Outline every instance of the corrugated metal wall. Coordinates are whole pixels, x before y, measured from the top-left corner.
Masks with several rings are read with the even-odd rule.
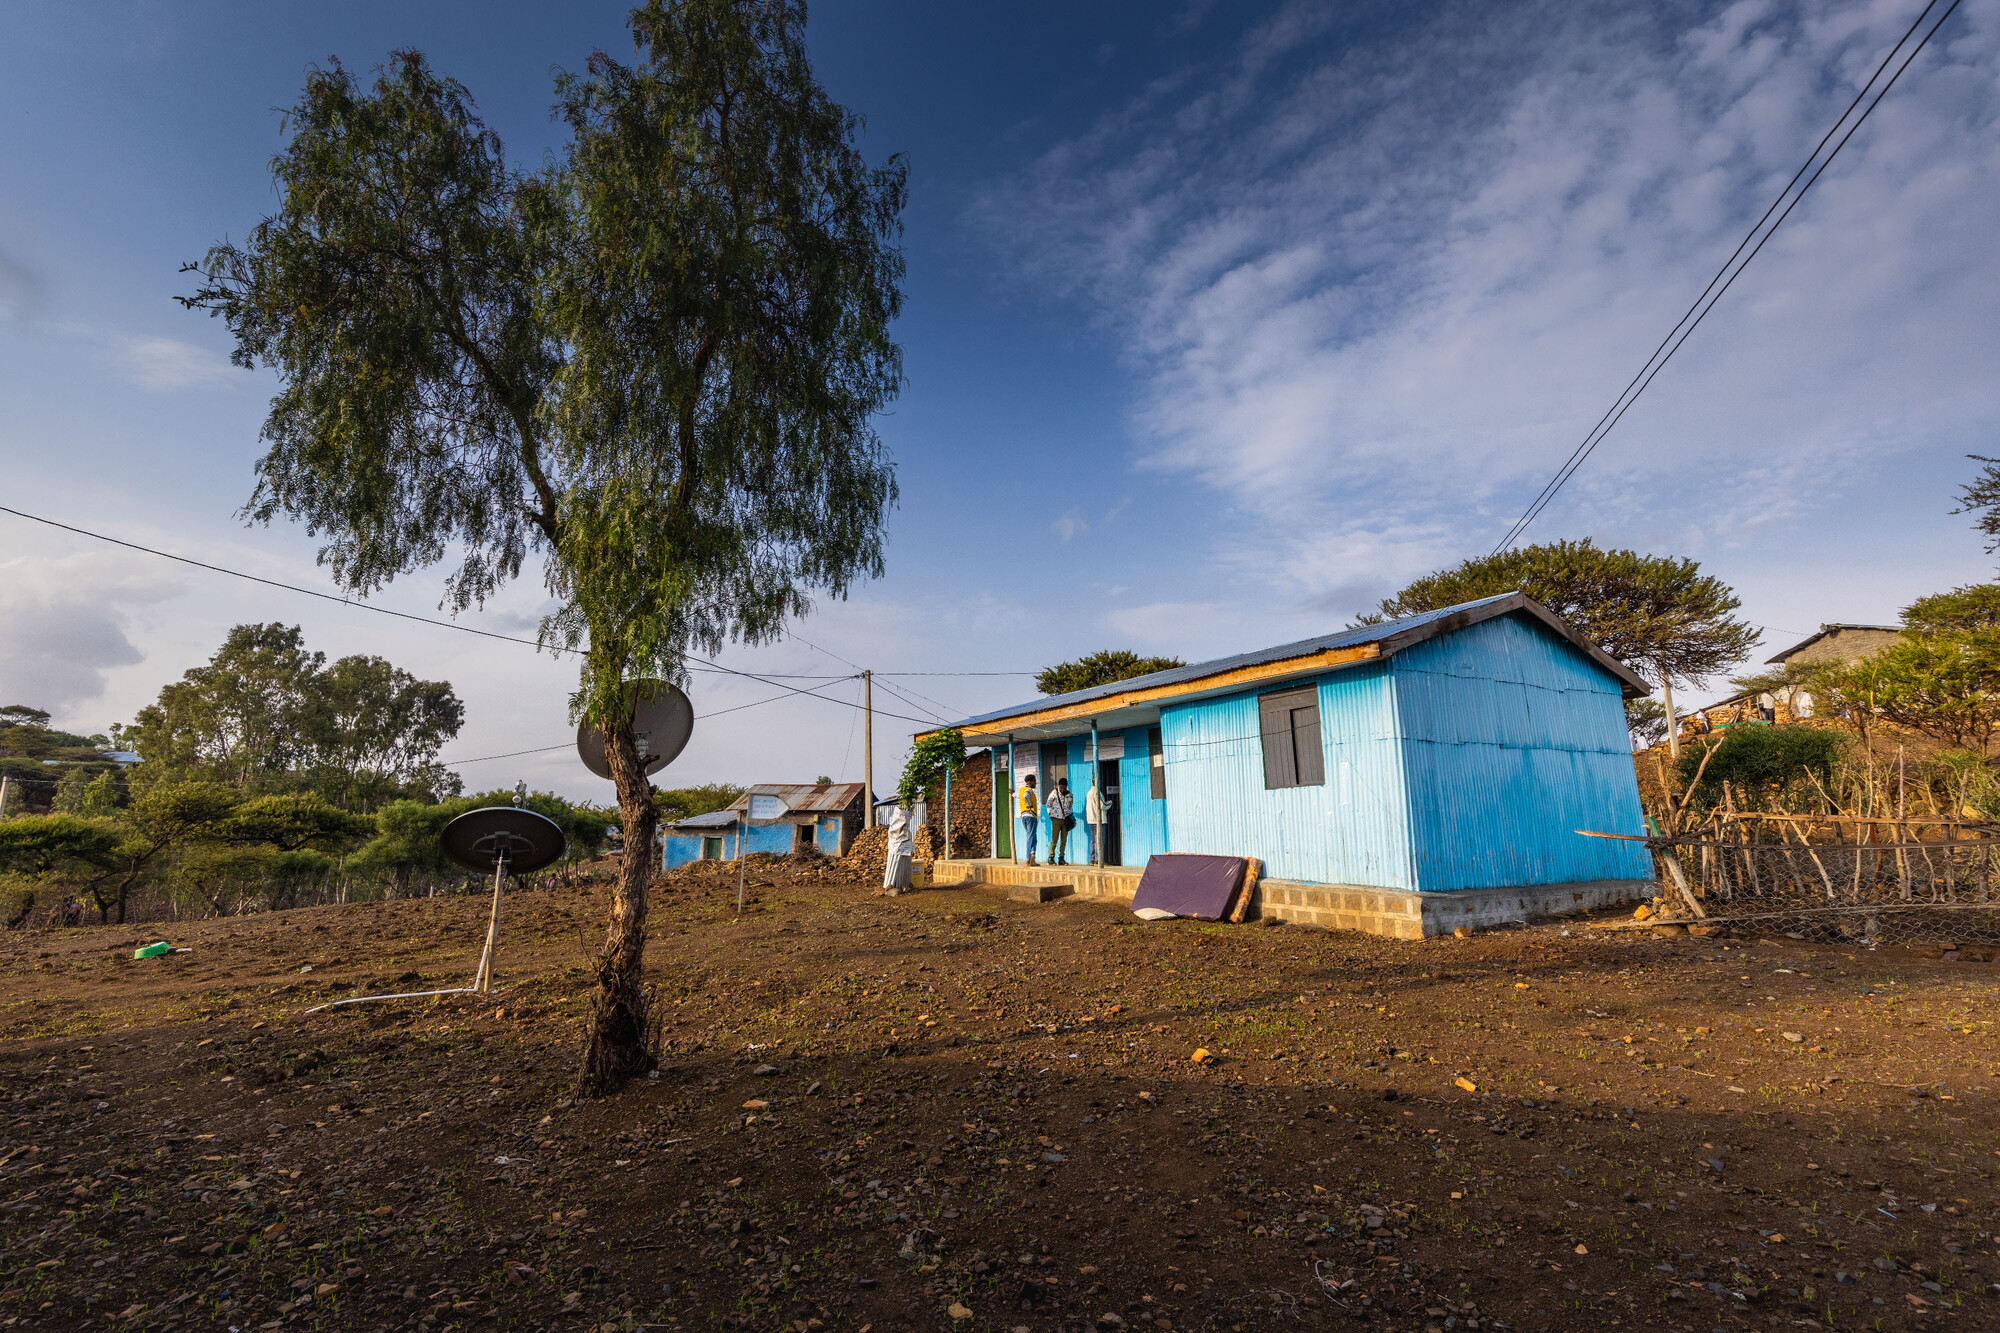
[[[1416,888],[1393,686],[1386,665],[1367,665],[1332,674],[1317,681],[1326,760],[1324,785],[1266,791],[1255,692],[1163,709],[1170,835],[1174,851],[1257,856],[1271,877],[1392,888]]]
[[[1436,890],[1650,877],[1649,857],[1637,844],[1576,836],[1575,828],[1627,833],[1645,832],[1619,687],[1569,644],[1524,620],[1509,616],[1422,643],[1390,658],[1410,799],[1417,888]]]

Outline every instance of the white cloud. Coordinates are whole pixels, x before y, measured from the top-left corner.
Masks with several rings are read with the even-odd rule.
[[[113,339],[113,346],[120,359],[119,370],[128,380],[144,389],[158,391],[203,387],[223,382],[234,368],[226,357],[204,347],[168,338],[145,336],[126,336]]]
[[[48,709],[62,721],[71,721],[75,705],[101,697],[105,692],[108,670],[140,663],[145,657],[128,635],[128,610],[180,595],[181,581],[157,569],[133,566],[129,558],[112,552],[54,558],[26,557],[0,562],[0,693],[7,701]],[[96,732],[109,720],[92,724],[71,722]]]
[[[1096,304],[1145,386],[1134,411],[1145,466],[1203,481],[1261,520],[1238,528],[1275,534],[1221,553],[1247,570],[1279,570],[1308,598],[1349,611],[1409,574],[1486,550],[1587,429],[1793,171],[1909,21],[1908,6],[1879,0],[1824,0],[1789,8],[1745,0],[1690,23],[1605,5],[1458,6],[1362,45],[1334,48],[1325,6],[1287,5],[1212,69],[1179,72],[1080,138],[1057,146],[982,210],[1027,273]],[[2000,209],[2000,66],[1991,14],[1962,9],[1717,309],[1533,532],[1600,535],[1710,552],[1795,522],[1896,457],[1973,447],[1999,422],[2000,260],[1987,234]]]
[[[1080,534],[1088,531],[1088,525],[1076,509],[1071,509],[1051,524],[1051,530],[1062,542],[1067,543]]]

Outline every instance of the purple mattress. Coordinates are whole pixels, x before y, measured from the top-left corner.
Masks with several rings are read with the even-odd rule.
[[[1247,864],[1246,858],[1198,854],[1165,854],[1150,856],[1133,900],[1131,909],[1157,908],[1182,916],[1208,920],[1225,920],[1242,884]]]

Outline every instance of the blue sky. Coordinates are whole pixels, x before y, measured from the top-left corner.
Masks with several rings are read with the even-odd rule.
[[[731,664],[776,672],[1022,671],[1107,645],[1200,658],[1336,628],[1409,577],[1489,549],[1793,170],[1920,5],[1894,3],[1301,5],[823,3],[814,10],[811,50],[832,95],[867,116],[866,152],[909,155],[907,390],[881,424],[903,487],[884,579],[816,612],[786,644],[728,654]],[[0,69],[0,452],[8,504],[277,579],[326,587],[303,532],[241,525],[270,379],[229,367],[224,329],[177,306],[178,268],[271,207],[267,165],[307,64],[334,56],[360,70],[409,45],[467,84],[518,165],[555,147],[550,71],[626,45],[622,4],[77,4],[16,10]],[[2000,95],[1993,6],[1965,5],[1678,359],[1531,532],[1694,556],[1735,585],[1773,650],[1828,620],[1885,621],[1917,594],[1991,576],[1992,562],[1950,501],[2000,422],[2000,246]],[[469,719],[448,759],[561,744],[571,669],[544,656],[218,578],[0,517],[0,694],[90,731],[127,718],[241,621],[284,619],[329,655],[368,651],[458,685]],[[669,774],[675,781],[857,778],[862,750],[850,708],[798,699],[716,717]],[[876,697],[889,712],[973,714],[1031,694],[1026,677],[934,676],[885,681],[920,698]],[[533,785],[601,799],[608,793],[561,750],[465,767],[471,786]],[[542,608],[532,579],[467,622],[520,633]],[[698,713],[774,694],[756,683],[697,677]],[[877,724],[877,781],[891,781],[911,724]],[[417,574],[377,600],[430,613],[438,580]]]

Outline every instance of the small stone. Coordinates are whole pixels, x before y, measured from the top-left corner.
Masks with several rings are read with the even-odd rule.
[[[753,1072],[757,1075],[771,1075],[780,1072],[777,1066],[766,1063],[758,1065]]]
[[[1464,926],[1454,927],[1453,934],[1454,938],[1463,940],[1472,938],[1474,933],[1470,927]]]
[[[1650,919],[1655,915],[1654,909],[1648,904],[1642,904],[1633,911],[1633,919],[1642,921]]]
[[[1588,1255],[1589,1252],[1586,1246],[1582,1244],[1579,1244],[1574,1247],[1574,1254],[1581,1256]]]
[[[1114,1330],[1126,1328],[1126,1320],[1115,1312],[1106,1312],[1098,1317],[1096,1321],[1096,1327],[1101,1330]]]
[[[770,1103],[764,1099],[753,1098],[742,1103],[742,1109],[749,1110],[759,1110],[768,1109]]]
[[[1455,1086],[1467,1092],[1477,1093],[1478,1085],[1466,1077],[1460,1076],[1454,1079]]]
[[[962,1304],[955,1302],[948,1307],[947,1314],[954,1320],[962,1320],[970,1318],[973,1312],[970,1308]]]
[[[1213,1057],[1206,1048],[1197,1048],[1190,1057],[1191,1062],[1197,1064],[1204,1064],[1212,1061]]]
[[[1895,1273],[1899,1267],[1895,1260],[1886,1256],[1880,1256],[1872,1261],[1872,1266],[1883,1273]]]
[[[1802,1034],[1791,1032],[1785,1032],[1780,1034],[1784,1040],[1790,1043],[1799,1043],[1803,1041]]]

